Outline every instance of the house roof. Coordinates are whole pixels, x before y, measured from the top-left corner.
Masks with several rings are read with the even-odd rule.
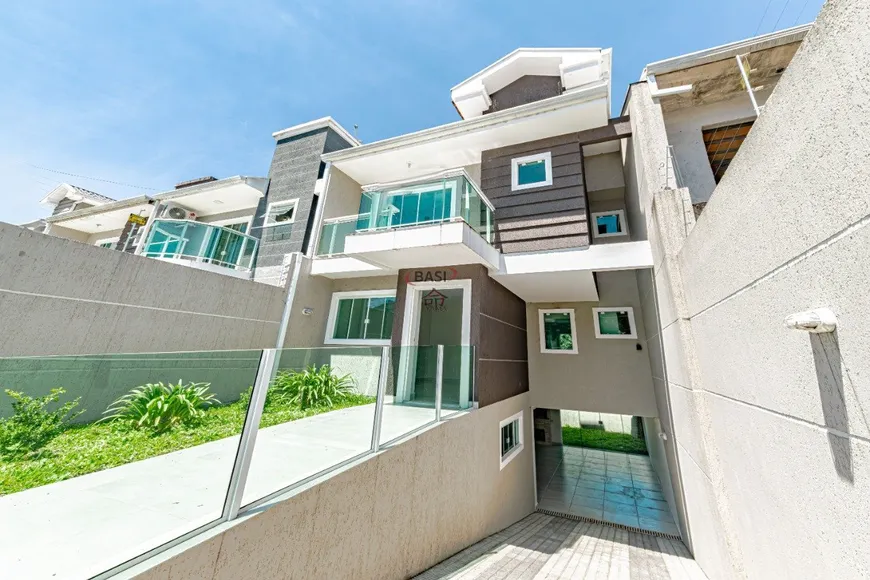
[[[116,201],[115,199],[105,196],[78,186],[66,183],[62,183],[56,187],[44,198],[40,202],[41,204],[55,206],[66,197],[77,201],[86,200],[96,205],[102,205]]]
[[[482,116],[491,106],[490,96],[524,76],[530,75],[560,77],[563,90],[568,91],[585,87],[601,81],[610,79],[611,57],[611,50],[598,48],[519,48],[451,88],[451,99],[458,112],[465,119]]]
[[[338,134],[354,147],[359,146],[361,142],[352,135],[331,116],[327,116],[294,126],[275,132],[272,136],[276,141],[289,138],[294,136],[324,128],[330,128]]]

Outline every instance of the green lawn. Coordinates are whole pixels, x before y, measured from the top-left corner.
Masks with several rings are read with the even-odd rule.
[[[240,434],[247,407],[246,402],[236,402],[207,410],[205,419],[198,425],[178,428],[160,435],[153,435],[143,430],[132,430],[112,423],[94,423],[70,427],[52,440],[42,449],[38,458],[12,461],[0,459],[0,496],[110,468]],[[264,428],[339,409],[368,404],[376,400],[372,397],[354,394],[333,405],[301,410],[278,401],[268,404],[264,410],[260,426]]]
[[[638,454],[648,454],[645,441],[634,437],[628,434],[611,432],[598,429],[581,428],[569,426],[562,426],[563,445],[567,445]]]

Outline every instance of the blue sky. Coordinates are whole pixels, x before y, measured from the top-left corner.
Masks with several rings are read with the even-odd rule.
[[[743,0],[667,0],[487,2],[448,0],[381,0],[299,3],[292,0],[92,2],[88,0],[47,2],[33,0],[6,4],[0,26],[0,168],[4,175],[0,221],[18,223],[48,214],[37,202],[58,183],[65,181],[117,198],[171,189],[175,182],[199,176],[266,175],[273,150],[273,131],[330,114],[350,130],[357,123],[360,140],[368,142],[458,120],[448,94],[451,87],[519,46],[614,48],[613,103],[618,113],[628,83],[636,80],[647,63],[813,20],[823,0]],[[113,183],[62,175],[46,169],[103,179]]]

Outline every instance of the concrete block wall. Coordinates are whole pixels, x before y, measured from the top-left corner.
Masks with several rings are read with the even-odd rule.
[[[528,392],[446,421],[347,469],[238,520],[223,525],[121,575],[145,580],[182,577],[218,580],[257,577],[266,580],[274,578],[356,578],[405,579],[419,573],[468,546],[522,519],[534,510],[532,417]],[[522,410],[525,447],[504,469],[500,469],[500,421]]]
[[[866,541],[866,523],[870,517],[870,382],[868,315],[870,311],[870,197],[864,189],[870,178],[866,154],[870,136],[859,128],[870,124],[866,95],[870,80],[870,53],[855,48],[870,45],[870,4],[856,0],[829,1],[767,102],[762,113],[694,228],[686,235],[682,218],[677,219],[677,201],[657,193],[646,218],[655,256],[654,275],[642,283],[658,305],[662,359],[656,394],[670,410],[661,427],[674,442],[688,532],[695,557],[709,578],[862,578],[870,575],[870,545]],[[791,313],[828,306],[839,316],[836,333],[815,336],[785,328],[782,321]]]

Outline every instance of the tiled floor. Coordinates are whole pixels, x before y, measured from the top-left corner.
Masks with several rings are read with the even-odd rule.
[[[647,456],[565,446],[536,445],[536,465],[539,509],[587,517],[649,530],[680,535],[662,492],[660,484]]]
[[[679,540],[632,532],[611,526],[556,517],[537,513],[527,517],[514,525],[469,547],[418,576],[416,580],[553,579],[674,580],[705,580],[706,576],[691,556],[684,544]]]

